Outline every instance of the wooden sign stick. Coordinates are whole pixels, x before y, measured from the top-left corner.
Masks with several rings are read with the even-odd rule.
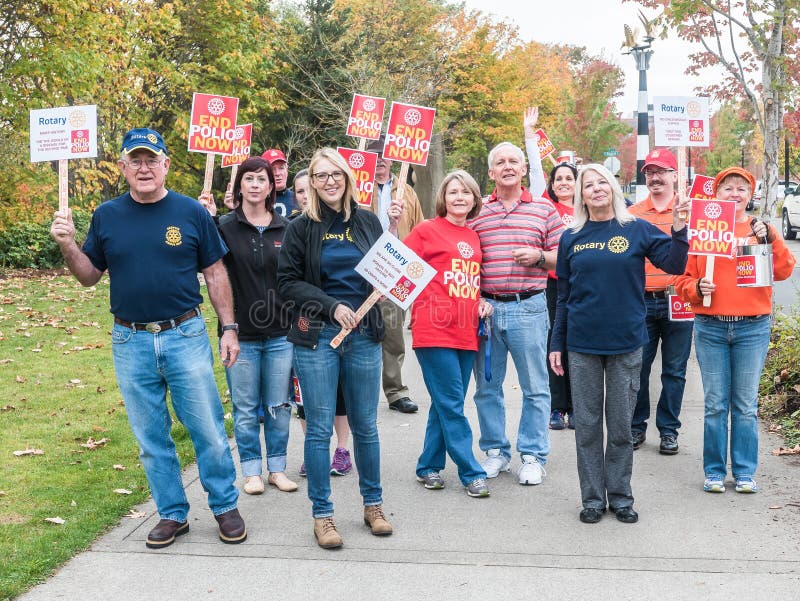
[[[358,321],[362,319],[372,307],[382,296],[381,292],[377,290],[373,290],[371,294],[357,310],[356,309],[355,315]],[[330,345],[333,348],[338,348],[344,339],[352,330],[348,328],[342,328],[338,334],[331,340]]]
[[[713,282],[713,277],[715,260],[715,256],[707,256],[705,278]],[[712,299],[710,295],[703,296],[703,307],[709,307]]]
[[[685,198],[687,191],[687,150],[685,146],[678,147],[678,155],[677,159],[678,167],[678,202]],[[689,216],[684,210],[680,216],[683,220],[688,220]]]
[[[361,151],[365,151],[367,143],[367,139],[365,138],[361,138],[359,139],[358,150]]]
[[[68,210],[68,159],[59,159],[58,164],[58,173],[59,207],[59,211],[65,214]]]
[[[232,166],[230,182],[231,184],[232,185],[236,178],[238,171],[239,164],[235,164]]]
[[[553,157],[553,153],[552,153],[548,155],[548,157],[554,166],[558,164],[558,163]]]
[[[215,158],[215,153],[208,153],[207,156],[205,170],[203,190],[204,193],[209,193],[211,189],[213,174]]]
[[[396,200],[402,204],[404,204],[404,196],[406,184],[408,177],[409,167],[409,163],[403,161],[398,177],[398,183]]]

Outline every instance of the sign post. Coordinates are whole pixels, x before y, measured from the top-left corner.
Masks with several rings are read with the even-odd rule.
[[[64,212],[68,211],[68,159],[97,157],[97,105],[82,105],[55,108],[30,110],[30,144],[31,162],[58,161],[58,185],[59,211]]]
[[[200,93],[194,93],[190,121],[188,148],[189,152],[201,152],[207,154],[204,178],[203,193],[210,192],[214,166],[215,154],[229,155],[234,153],[233,144],[235,140],[239,98],[212,95]]]

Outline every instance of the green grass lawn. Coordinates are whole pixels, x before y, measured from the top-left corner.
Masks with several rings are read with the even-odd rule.
[[[11,599],[50,575],[52,571],[122,519],[130,510],[149,496],[145,474],[138,460],[138,447],[129,428],[123,402],[114,377],[110,338],[112,318],[108,310],[108,277],[104,277],[96,287],[84,288],[68,275],[38,275],[0,278],[0,599]],[[189,437],[178,423],[172,429],[182,464],[195,460]],[[206,316],[215,349],[215,314],[206,302]],[[219,390],[227,390],[221,366],[216,364]],[[18,456],[13,453],[32,449],[44,452]],[[230,408],[226,406],[226,425],[231,431]],[[47,518],[62,518],[63,524],[49,523]],[[131,494],[113,492],[120,488]]]

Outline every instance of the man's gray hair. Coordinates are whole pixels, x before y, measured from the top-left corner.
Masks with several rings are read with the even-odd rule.
[[[493,165],[493,160],[496,154],[497,153],[502,150],[510,150],[517,155],[523,165],[526,165],[525,155],[522,149],[510,142],[501,142],[491,149],[488,156],[488,167],[491,169]]]

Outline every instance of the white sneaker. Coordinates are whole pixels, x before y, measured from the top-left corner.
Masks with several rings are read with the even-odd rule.
[[[519,469],[518,472],[519,483],[523,485],[537,485],[541,483],[543,478],[546,474],[544,467],[538,462],[537,458],[530,455],[522,455],[522,464]]]
[[[486,478],[494,478],[498,476],[501,471],[509,472],[511,468],[509,460],[502,455],[499,449],[491,449],[487,451],[487,456],[482,465],[483,468],[486,473]]]

